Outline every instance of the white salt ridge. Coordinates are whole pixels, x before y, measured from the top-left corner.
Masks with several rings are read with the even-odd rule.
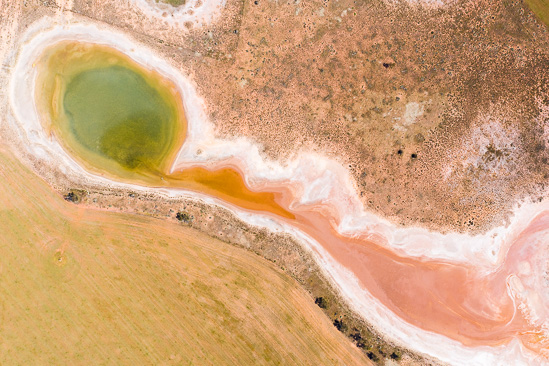
[[[131,3],[136,6],[148,17],[154,19],[164,21],[171,25],[177,25],[184,29],[185,23],[191,23],[195,26],[200,26],[209,24],[220,16],[221,10],[225,7],[226,0],[187,0],[183,5],[176,7],[154,0],[130,0]]]
[[[235,157],[240,162],[248,184],[253,187],[262,182],[291,182],[298,192],[297,199],[292,205],[292,209],[297,209],[301,206],[318,205],[330,206],[339,220],[338,232],[350,236],[370,232],[381,233],[387,240],[389,247],[403,256],[432,259],[454,263],[467,263],[489,272],[498,268],[504,261],[508,247],[519,232],[541,211],[549,208],[549,203],[522,204],[521,208],[517,208],[509,226],[496,228],[483,235],[474,235],[456,233],[442,234],[421,228],[407,227],[398,227],[386,220],[366,211],[357,194],[348,171],[339,163],[319,154],[301,151],[295,159],[283,165],[273,161],[266,161],[260,152],[259,146],[248,139],[240,138],[230,140],[216,139],[212,133],[213,128],[206,118],[196,120],[188,138],[178,157],[173,169],[177,169],[198,162],[217,162]],[[196,108],[198,99],[187,98],[185,108]]]
[[[412,6],[419,6],[425,8],[437,9],[438,8],[451,5],[456,3],[456,0],[386,0],[386,2],[392,5],[401,5],[402,3],[406,3]]]
[[[13,116],[8,116],[9,125],[18,133],[20,147],[40,161],[56,166],[68,174],[107,186],[130,189],[150,193],[152,189],[113,181],[87,172],[65,152],[56,140],[47,136],[41,126],[33,100],[36,72],[32,65],[45,47],[63,40],[87,41],[110,46],[123,52],[145,67],[159,72],[176,83],[182,93],[188,124],[188,136],[173,168],[204,162],[209,163],[233,158],[239,161],[249,185],[253,187],[267,181],[291,183],[298,198],[292,205],[292,209],[298,210],[312,204],[330,207],[339,221],[339,232],[349,236],[372,232],[379,233],[386,237],[390,248],[403,255],[414,257],[470,264],[491,272],[504,262],[509,243],[546,204],[523,205],[516,213],[512,224],[506,228],[498,228],[485,235],[441,234],[418,228],[398,228],[387,221],[365,211],[357,195],[349,173],[340,163],[315,153],[300,152],[295,159],[284,164],[266,160],[261,156],[258,145],[245,138],[225,140],[215,138],[212,125],[207,118],[204,101],[197,95],[193,83],[167,62],[121,33],[103,26],[61,19],[43,18],[31,26],[19,40],[19,52],[16,59],[9,88],[9,95]],[[455,365],[502,365],[543,364],[535,354],[523,348],[517,340],[503,347],[466,347],[446,337],[419,329],[398,318],[359,284],[355,276],[339,264],[314,240],[297,229],[272,217],[242,210],[215,198],[196,193],[172,189],[155,189],[161,195],[190,197],[227,208],[249,224],[289,233],[302,242],[313,254],[319,264],[355,310],[390,338],[405,346]]]

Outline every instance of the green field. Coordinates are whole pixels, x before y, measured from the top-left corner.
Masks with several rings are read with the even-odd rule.
[[[161,2],[169,4],[175,7],[180,6],[185,4],[186,0],[156,0],[157,2]]]
[[[85,208],[65,201],[0,147],[0,365],[250,365],[273,364],[303,365],[336,364],[368,364],[362,352],[340,333],[295,281],[258,256],[216,240],[172,221]]]
[[[528,6],[536,15],[546,26],[549,26],[549,0],[525,0],[525,1]]]

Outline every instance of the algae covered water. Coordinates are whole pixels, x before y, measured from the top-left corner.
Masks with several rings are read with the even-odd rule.
[[[157,91],[147,83],[144,77],[132,70],[121,66],[116,65],[81,72],[74,77],[67,86],[63,101],[63,108],[68,118],[70,128],[76,140],[92,152],[111,158],[126,169],[151,168],[159,165],[166,154],[176,118],[173,110]]]
[[[45,97],[44,104],[51,114],[50,125],[52,132],[60,136],[69,150],[95,168],[100,168],[123,176],[161,174],[166,170],[183,139],[185,123],[180,98],[173,85],[159,75],[140,67],[117,51],[99,45],[66,43],[58,45],[47,52],[41,77]]]

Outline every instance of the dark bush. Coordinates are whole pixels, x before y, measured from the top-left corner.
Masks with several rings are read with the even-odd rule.
[[[325,309],[327,308],[327,304],[326,300],[322,297],[319,297],[315,298],[315,304],[317,304],[320,308]]]
[[[67,193],[64,197],[65,200],[70,202],[77,203],[79,201],[79,197],[75,193],[71,191],[72,192]]]
[[[344,324],[342,320],[336,319],[335,319],[333,323],[334,325],[339,331],[344,332],[346,329],[346,325]]]
[[[361,334],[358,332],[355,333],[350,336],[356,341],[358,342],[362,340]]]
[[[188,213],[179,211],[181,212],[177,212],[176,217],[176,219],[183,222],[188,223],[192,220],[192,218]]]

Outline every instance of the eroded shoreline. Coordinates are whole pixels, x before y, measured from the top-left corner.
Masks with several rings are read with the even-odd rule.
[[[172,72],[172,76],[181,87],[189,122],[189,137],[192,130],[195,135],[180,153],[178,167],[190,162],[221,161],[231,156],[244,165],[243,171],[250,188],[259,188],[267,180],[278,182],[286,181],[296,186],[295,195],[301,200],[289,204],[294,208],[325,205],[338,222],[338,230],[348,236],[376,234],[386,238],[386,247],[416,258],[438,259],[452,263],[471,261],[488,273],[495,271],[505,260],[506,253],[511,242],[543,206],[530,206],[523,209],[508,229],[501,228],[485,236],[473,237],[465,235],[439,235],[418,229],[396,229],[386,222],[364,212],[354,199],[352,185],[345,170],[335,162],[320,158],[315,155],[302,155],[302,160],[285,167],[273,162],[265,164],[254,144],[247,140],[225,141],[215,139],[202,109],[204,104],[195,93],[192,84],[176,72]],[[316,251],[317,260],[340,287],[349,286],[342,292],[352,300],[360,286],[335,263],[330,262],[328,255],[309,236],[286,225],[275,222],[272,218],[231,209],[244,221],[255,225],[288,232],[298,237]],[[52,162],[61,157],[68,175],[81,174],[90,182],[121,188],[151,192],[151,190],[120,184],[88,174],[61,150],[54,146],[56,142],[40,137],[40,130],[31,124],[22,127],[30,142],[29,152],[44,161]],[[146,52],[136,47],[132,50],[131,42],[125,37],[95,27],[75,24],[67,29],[54,29],[56,37],[66,37],[86,39],[96,42],[107,42],[126,51],[153,67],[166,64],[157,58],[151,59],[152,51]],[[407,345],[420,351],[430,342],[442,342],[439,336],[429,340],[423,339]],[[423,243],[438,239],[446,244],[440,252],[432,252],[432,247]],[[406,324],[390,324],[394,319],[378,319],[378,328],[389,324],[402,332]],[[406,336],[388,333],[389,337],[405,342],[416,329],[410,328]],[[375,303],[374,299],[355,298],[351,305],[359,307],[358,303]],[[443,359],[453,347],[463,348],[451,341],[447,350],[436,357]],[[28,124],[32,117],[32,108],[29,115],[19,115],[17,120]],[[367,306],[360,311],[366,318],[371,320],[371,309]],[[318,172],[311,168],[310,161],[316,161]],[[514,354],[517,344],[505,348]],[[52,35],[39,27],[34,32]],[[25,68],[18,67],[15,72],[26,73]],[[18,93],[12,90],[12,103]],[[161,71],[170,73],[169,65]],[[470,250],[471,241],[478,243]],[[489,357],[491,351],[487,348],[485,356]],[[20,112],[20,106],[15,105],[14,110]],[[90,32],[88,27],[94,27],[94,32]],[[387,311],[381,307],[376,312]],[[32,59],[32,51],[26,59]],[[32,39],[30,43],[35,42],[38,37]],[[90,38],[85,35],[94,33]],[[176,195],[181,193],[168,192]],[[479,354],[476,348],[475,356]]]

